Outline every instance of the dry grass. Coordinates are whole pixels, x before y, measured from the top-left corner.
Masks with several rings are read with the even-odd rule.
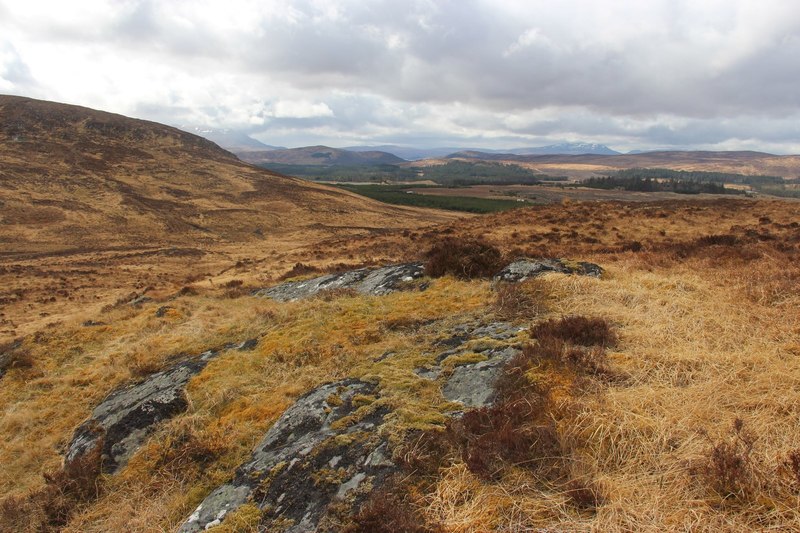
[[[690,202],[633,206],[568,205],[461,222],[449,228],[455,237],[482,238],[508,255],[549,255],[597,262],[607,269],[604,279],[550,275],[523,286],[492,291],[488,283],[439,278],[428,289],[369,299],[344,292],[289,305],[230,295],[258,279],[248,265],[206,282],[194,282],[195,294],[112,309],[102,316],[103,327],[55,326],[25,338],[21,347],[34,364],[10,369],[0,384],[0,493],[21,499],[45,488],[42,472],[58,470],[60,452],[76,426],[112,388],[169,363],[174,355],[195,353],[232,341],[259,338],[254,352],[225,352],[190,383],[188,412],[163,424],[119,476],[102,478],[103,492],[95,502],[77,505],[67,531],[172,530],[213,487],[226,479],[294,398],[321,382],[349,375],[377,380],[395,411],[390,419],[393,442],[405,446],[409,463],[425,481],[397,490],[397,500],[445,531],[797,531],[800,527],[800,310],[798,204],[787,202]],[[515,413],[476,422],[470,437],[475,449],[486,450],[488,476],[447,443],[426,450],[413,436],[445,427],[447,406],[434,383],[417,378],[411,370],[432,356],[431,342],[448,326],[482,314],[538,325],[529,336],[538,355],[519,367],[519,384],[547,385],[548,397],[534,421],[552,428],[552,473],[526,467],[524,455],[533,449],[526,424],[496,425]],[[272,278],[300,263],[318,265],[406,259],[438,240],[442,232],[417,231],[405,235],[372,237],[350,243],[334,240],[273,262]],[[564,317],[589,317],[563,337]],[[175,308],[158,318],[154,312],[164,304]],[[591,328],[594,319],[612,327]],[[483,437],[499,432],[499,443]],[[641,242],[640,252],[624,243]],[[541,342],[547,336],[563,344]],[[224,287],[232,278],[243,283]]]
[[[800,307],[797,296],[774,303],[741,305],[750,287],[742,273],[726,265],[726,277],[706,264],[682,265],[647,273],[636,260],[620,262],[605,281],[562,277],[554,280],[560,290],[559,313],[585,312],[607,317],[620,326],[620,346],[611,356],[614,365],[631,376],[624,386],[608,386],[599,394],[583,397],[576,410],[558,422],[563,439],[581,445],[572,452],[576,462],[605,488],[606,502],[591,519],[565,511],[563,493],[533,494],[515,502],[515,506],[526,507],[528,497],[537,499],[530,523],[569,530],[628,531],[692,530],[696,531],[793,530],[800,527],[799,496],[789,464],[800,439],[798,416],[800,372],[794,352],[800,330],[799,313],[787,314],[787,310]],[[730,436],[730,426],[739,418],[753,437]],[[512,530],[518,518],[503,513],[500,521]],[[477,529],[487,527],[489,522],[476,521],[470,527]],[[504,482],[503,489],[517,493],[515,485]],[[788,265],[772,274],[782,277]],[[756,266],[769,269],[769,261]],[[742,496],[731,500],[732,491]]]

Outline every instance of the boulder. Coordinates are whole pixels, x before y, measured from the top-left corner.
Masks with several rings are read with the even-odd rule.
[[[374,269],[361,269],[318,277],[306,280],[285,283],[274,287],[255,291],[254,296],[268,297],[282,302],[296,300],[312,296],[324,290],[343,289],[352,289],[362,294],[375,295],[384,295],[402,288],[403,284],[424,276],[424,266],[420,263],[406,263]]]
[[[595,264],[586,262],[576,262],[559,259],[546,258],[540,259],[532,259],[524,258],[513,262],[507,266],[499,273],[495,276],[494,281],[514,282],[518,282],[552,272],[567,274],[575,274],[596,277],[600,277],[604,270],[599,266]]]
[[[187,408],[187,401],[184,390],[190,378],[201,371],[217,352],[207,351],[197,358],[180,363],[166,370],[153,374],[142,382],[124,387],[113,392],[92,411],[91,417],[76,429],[65,456],[66,466],[86,456],[101,448],[102,472],[114,473],[124,466],[159,421],[171,418]]]

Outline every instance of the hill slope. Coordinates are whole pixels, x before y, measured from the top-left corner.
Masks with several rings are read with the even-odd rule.
[[[403,225],[437,221],[437,216],[413,210],[393,208],[351,194],[252,167],[206,139],[164,125],[80,107],[11,96],[0,96],[0,240],[5,253],[41,252],[149,245],[254,241],[272,235],[311,230],[317,232],[344,227],[381,228],[403,220]]]

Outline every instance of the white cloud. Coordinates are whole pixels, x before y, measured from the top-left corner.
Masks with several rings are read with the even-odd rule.
[[[329,117],[333,117],[335,113],[323,102],[316,103],[305,101],[281,100],[273,104],[271,115],[277,118],[306,118]]]

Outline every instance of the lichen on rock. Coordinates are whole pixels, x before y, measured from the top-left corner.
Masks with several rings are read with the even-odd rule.
[[[333,501],[348,508],[364,497],[364,488],[378,483],[396,469],[388,452],[386,439],[376,431],[389,409],[379,406],[365,416],[353,417],[359,409],[356,399],[376,394],[376,384],[353,379],[348,379],[322,385],[302,397],[279,418],[255,449],[249,461],[239,467],[233,480],[214,490],[178,530],[183,533],[202,531],[249,501],[261,508],[263,524],[285,524],[284,531],[295,533],[315,530]]]
[[[256,291],[254,296],[268,297],[278,301],[291,301],[309,297],[322,291],[338,289],[353,289],[361,294],[374,295],[384,295],[400,289],[404,284],[424,276],[424,266],[420,263],[405,263],[373,269],[360,269],[339,273],[326,275],[306,280],[285,283],[269,288]]]
[[[209,350],[194,358],[178,363],[167,369],[149,376],[140,382],[122,387],[109,394],[92,412],[91,416],[76,429],[67,450],[64,461],[68,465],[94,452],[99,448],[103,473],[115,473],[124,466],[153,430],[157,423],[173,417],[186,410],[188,404],[185,389],[190,379],[204,369],[206,365],[224,349],[250,350],[257,344],[255,338],[240,343],[227,345],[220,349]]]
[[[592,263],[548,258],[535,259],[523,258],[515,261],[508,265],[495,276],[494,281],[515,282],[519,282],[548,273],[555,273],[572,274],[596,277],[600,277],[604,270],[598,265]]]

